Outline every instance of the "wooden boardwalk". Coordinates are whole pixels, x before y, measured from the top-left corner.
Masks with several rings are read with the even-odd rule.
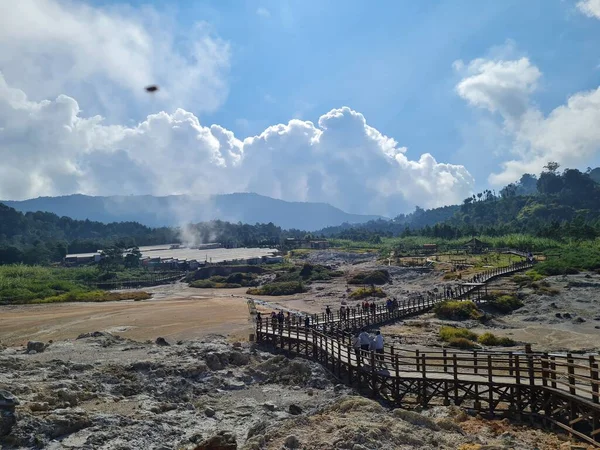
[[[349,310],[343,315],[338,311],[328,317],[323,314],[312,316],[308,327],[298,324],[277,324],[266,318],[257,324],[256,341],[270,344],[289,353],[315,360],[332,372],[337,378],[370,396],[382,398],[394,404],[415,403],[425,406],[436,404],[456,404],[489,416],[502,416],[519,419],[527,418],[548,427],[557,427],[600,448],[600,407],[598,355],[583,356],[529,352],[456,351],[444,349],[423,352],[387,347],[383,354],[352,349],[351,332],[364,328],[378,325],[429,310],[437,303],[446,300],[446,294],[436,294],[402,302],[393,310],[379,304],[375,312]],[[530,263],[523,262],[485,272],[481,279],[485,283],[497,277],[532,267]],[[457,290],[451,298],[463,298],[473,295],[479,286],[466,286]]]

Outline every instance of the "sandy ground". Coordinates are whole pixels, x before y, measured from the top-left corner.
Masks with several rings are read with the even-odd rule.
[[[191,339],[205,336],[209,334],[232,334],[247,335],[249,328],[249,317],[247,303],[244,297],[245,289],[231,289],[226,292],[220,291],[192,289],[183,284],[178,283],[146,289],[154,295],[151,300],[95,303],[70,303],[46,305],[25,305],[2,307],[0,318],[0,341],[6,345],[22,345],[29,340],[54,341],[76,338],[79,334],[95,331],[105,331],[131,339],[142,341],[162,336],[169,340]]]
[[[80,334],[92,331],[107,331],[137,341],[152,340],[161,335],[169,340],[195,339],[211,334],[224,334],[236,339],[246,339],[251,332],[247,303],[246,288],[232,289],[194,289],[181,282],[147,289],[153,296],[151,300],[137,302],[77,303],[68,304],[5,306],[0,309],[0,341],[6,345],[22,345],[29,340],[53,341],[76,338]],[[525,306],[511,314],[498,317],[484,326],[477,323],[463,324],[480,333],[487,331],[525,343],[531,343],[537,351],[597,351],[600,347],[600,274],[581,274],[564,277],[549,277],[550,286],[559,290],[556,296],[539,295],[525,290]],[[344,280],[355,272],[380,268],[389,270],[392,276],[392,284],[382,286],[386,292],[402,301],[412,293],[425,291],[451,284],[442,279],[443,273],[438,271],[426,273],[398,267],[379,266],[373,257],[361,255],[360,260],[350,261],[338,257],[332,252],[315,252],[310,255],[316,263],[330,264],[344,272],[345,276],[326,282],[314,282],[307,293],[281,297],[254,296],[259,310],[268,311],[279,309],[316,313],[324,311],[326,304],[333,309],[338,308],[356,286],[348,286]],[[442,345],[436,335],[440,325],[431,315],[416,317],[417,327],[408,326],[406,321],[385,328],[385,332],[398,345]],[[517,285],[507,276],[492,283],[490,290],[517,292]],[[347,301],[352,306],[360,302]]]

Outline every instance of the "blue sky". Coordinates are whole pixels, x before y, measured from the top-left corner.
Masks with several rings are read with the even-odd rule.
[[[561,164],[585,169],[587,165],[600,164],[597,136],[581,136],[583,125],[570,129],[566,124],[596,120],[595,109],[581,118],[578,111],[567,111],[564,118],[549,121],[555,109],[568,104],[570,96],[598,89],[600,73],[600,20],[594,14],[595,0],[541,0],[428,0],[410,1],[222,0],[186,1],[95,0],[86,2],[88,11],[67,0],[44,0],[59,9],[62,17],[84,22],[102,14],[115,21],[117,30],[121,20],[149,35],[143,38],[159,46],[163,34],[173,41],[155,57],[146,54],[140,64],[131,63],[139,79],[168,84],[169,101],[150,101],[131,91],[128,82],[99,69],[84,80],[66,77],[52,89],[24,82],[14,61],[0,60],[0,69],[9,87],[23,91],[32,100],[38,101],[64,94],[78,102],[77,117],[104,116],[104,123],[132,127],[161,111],[171,115],[181,106],[203,125],[217,124],[241,141],[296,118],[316,124],[307,134],[320,134],[319,118],[333,109],[347,106],[383,135],[395,139],[397,149],[386,155],[401,155],[396,179],[374,187],[374,181],[364,188],[373,192],[379,212],[388,212],[392,203],[405,210],[417,202],[429,207],[454,201],[469,191],[500,186],[524,171],[539,171],[544,157],[558,159]],[[326,193],[340,189],[341,183],[325,188],[327,176],[335,180],[354,171],[336,173],[306,166],[307,177],[292,190],[285,191],[286,179],[267,187],[262,181],[244,183],[241,190],[264,189],[259,193],[292,200],[337,201]],[[202,37],[192,31],[199,24],[214,50],[201,53],[212,61],[206,68],[185,49]],[[73,181],[72,187],[29,189],[27,196],[40,191],[55,193],[70,189],[98,193],[98,188]],[[409,201],[412,194],[401,186],[406,181],[422,187],[428,196]],[[523,114],[512,118],[502,107],[513,101],[527,105]],[[304,144],[296,152],[350,152],[344,147],[309,149]],[[245,143],[234,145],[244,161],[252,160]],[[154,190],[150,193],[181,192],[181,186]],[[509,65],[510,87],[504,84],[504,65]],[[127,39],[110,48],[112,53],[120,46],[129,51]],[[423,154],[431,154],[435,161],[430,165],[420,159]],[[79,169],[84,166],[81,154],[72,163]],[[272,158],[267,161],[276,168],[285,163]],[[543,136],[552,136],[561,146],[546,142]],[[455,189],[455,196],[445,197],[441,194],[448,189]],[[437,182],[448,172],[454,181]],[[97,26],[98,43],[106,30]],[[168,52],[178,54],[179,62],[173,63]],[[189,75],[199,66],[205,75]],[[465,79],[468,86],[459,93],[457,88]],[[44,61],[53,60],[50,50],[43,55]],[[591,13],[585,13],[582,4],[588,2]],[[376,139],[380,154],[386,146]],[[181,77],[184,88],[175,95]],[[338,206],[357,207],[340,200]],[[435,168],[424,176],[426,166]],[[128,160],[140,162],[132,153]],[[467,175],[454,166],[464,166]],[[23,48],[31,43],[23,38]],[[482,67],[477,61],[490,62]],[[255,150],[262,156],[267,150]]]
[[[528,56],[544,74],[541,88],[533,98],[543,112],[547,112],[564,102],[569,94],[597,87],[600,76],[600,27],[597,22],[579,13],[571,0],[464,0],[376,1],[352,0],[323,2],[318,0],[279,0],[263,1],[245,0],[179,1],[175,7],[171,1],[160,0],[149,3],[172,15],[184,30],[200,20],[209,22],[220,36],[232,43],[232,68],[230,78],[230,94],[220,110],[200,117],[205,122],[218,123],[242,136],[258,134],[271,124],[284,123],[294,117],[316,121],[321,114],[333,108],[348,106],[364,114],[370,124],[385,134],[395,138],[415,156],[428,150],[439,160],[465,165],[475,176],[478,186],[487,186],[487,174],[502,158],[478,158],[478,148],[486,145],[485,140],[468,130],[473,121],[479,121],[479,111],[474,111],[455,94],[454,87],[459,77],[452,69],[453,62],[460,59],[468,61],[486,54],[492,47],[503,46],[508,39],[513,41],[519,53]],[[135,0],[130,4],[145,5],[150,2]]]

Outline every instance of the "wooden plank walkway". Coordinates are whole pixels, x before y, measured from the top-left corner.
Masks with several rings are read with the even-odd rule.
[[[446,296],[438,294],[405,301],[392,310],[380,304],[373,313],[349,309],[343,315],[338,311],[328,317],[324,314],[312,315],[308,328],[300,324],[279,324],[266,319],[257,324],[256,335],[258,342],[268,343],[291,354],[303,356],[319,362],[341,380],[374,397],[379,397],[395,404],[416,403],[425,406],[432,404],[460,405],[490,416],[504,416],[512,418],[528,418],[550,427],[558,427],[587,442],[600,447],[600,381],[597,355],[581,356],[569,354],[553,354],[533,352],[508,352],[435,350],[424,352],[388,347],[383,354],[352,349],[350,332],[396,320],[431,309],[436,303],[446,300]],[[485,284],[494,278],[532,267],[529,262],[520,262],[504,268],[490,270],[481,275]],[[457,290],[451,298],[468,298],[478,286],[466,286]]]

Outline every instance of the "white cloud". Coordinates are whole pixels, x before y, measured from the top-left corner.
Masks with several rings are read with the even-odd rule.
[[[296,120],[269,127],[260,134],[241,140],[219,125],[203,126],[192,113],[179,108],[172,114],[161,112],[150,115],[136,126],[106,125],[100,117],[84,117],[75,99],[65,96],[39,102],[29,100],[22,90],[8,86],[0,73],[0,157],[3,163],[0,169],[0,198],[15,199],[79,192],[100,195],[136,193],[162,195],[177,193],[207,194],[251,191],[287,200],[304,201],[324,201],[353,212],[393,215],[415,206],[432,207],[456,202],[470,194],[474,180],[463,166],[439,163],[427,152],[414,161],[408,158],[406,149],[367,124],[363,115],[346,107],[333,110],[321,116],[317,125],[309,121]]]
[[[582,0],[577,3],[577,8],[584,14],[589,17],[594,17],[600,20],[600,0]]]
[[[269,10],[263,7],[259,7],[256,12],[259,16],[267,18],[271,16],[271,14]]]
[[[529,101],[529,96],[535,89],[541,74],[537,67],[533,66],[527,58],[509,61],[497,60],[493,61],[481,58],[469,63],[466,69],[466,76],[456,87],[458,94],[473,105],[487,109],[492,112],[498,111],[506,118],[518,119],[527,109]],[[462,67],[454,63],[455,68]]]
[[[99,8],[71,0],[20,0],[15,2],[4,2],[0,9],[0,67],[6,80],[13,86],[22,89],[35,101],[64,94],[76,97],[87,111],[92,110],[113,116],[125,117],[124,111],[132,103],[152,108],[173,106],[192,107],[198,112],[213,111],[222,104],[228,92],[227,80],[230,52],[228,43],[214,36],[207,24],[199,23],[190,30],[180,30],[165,16],[148,7],[137,9],[126,7]],[[149,84],[159,84],[161,91],[151,99],[142,89]]]
[[[531,101],[530,97],[536,88],[542,73],[526,57],[515,60],[501,60],[477,59],[468,64],[466,76],[458,84],[456,88],[459,95],[472,105],[500,114],[503,119],[504,130],[512,139],[511,155],[506,155],[508,160],[503,163],[502,172],[490,175],[490,180],[493,184],[500,185],[515,181],[525,172],[538,173],[548,161],[557,161],[564,167],[579,168],[600,155],[600,88],[586,92],[577,93],[570,96],[566,104],[558,107],[545,116]]]

